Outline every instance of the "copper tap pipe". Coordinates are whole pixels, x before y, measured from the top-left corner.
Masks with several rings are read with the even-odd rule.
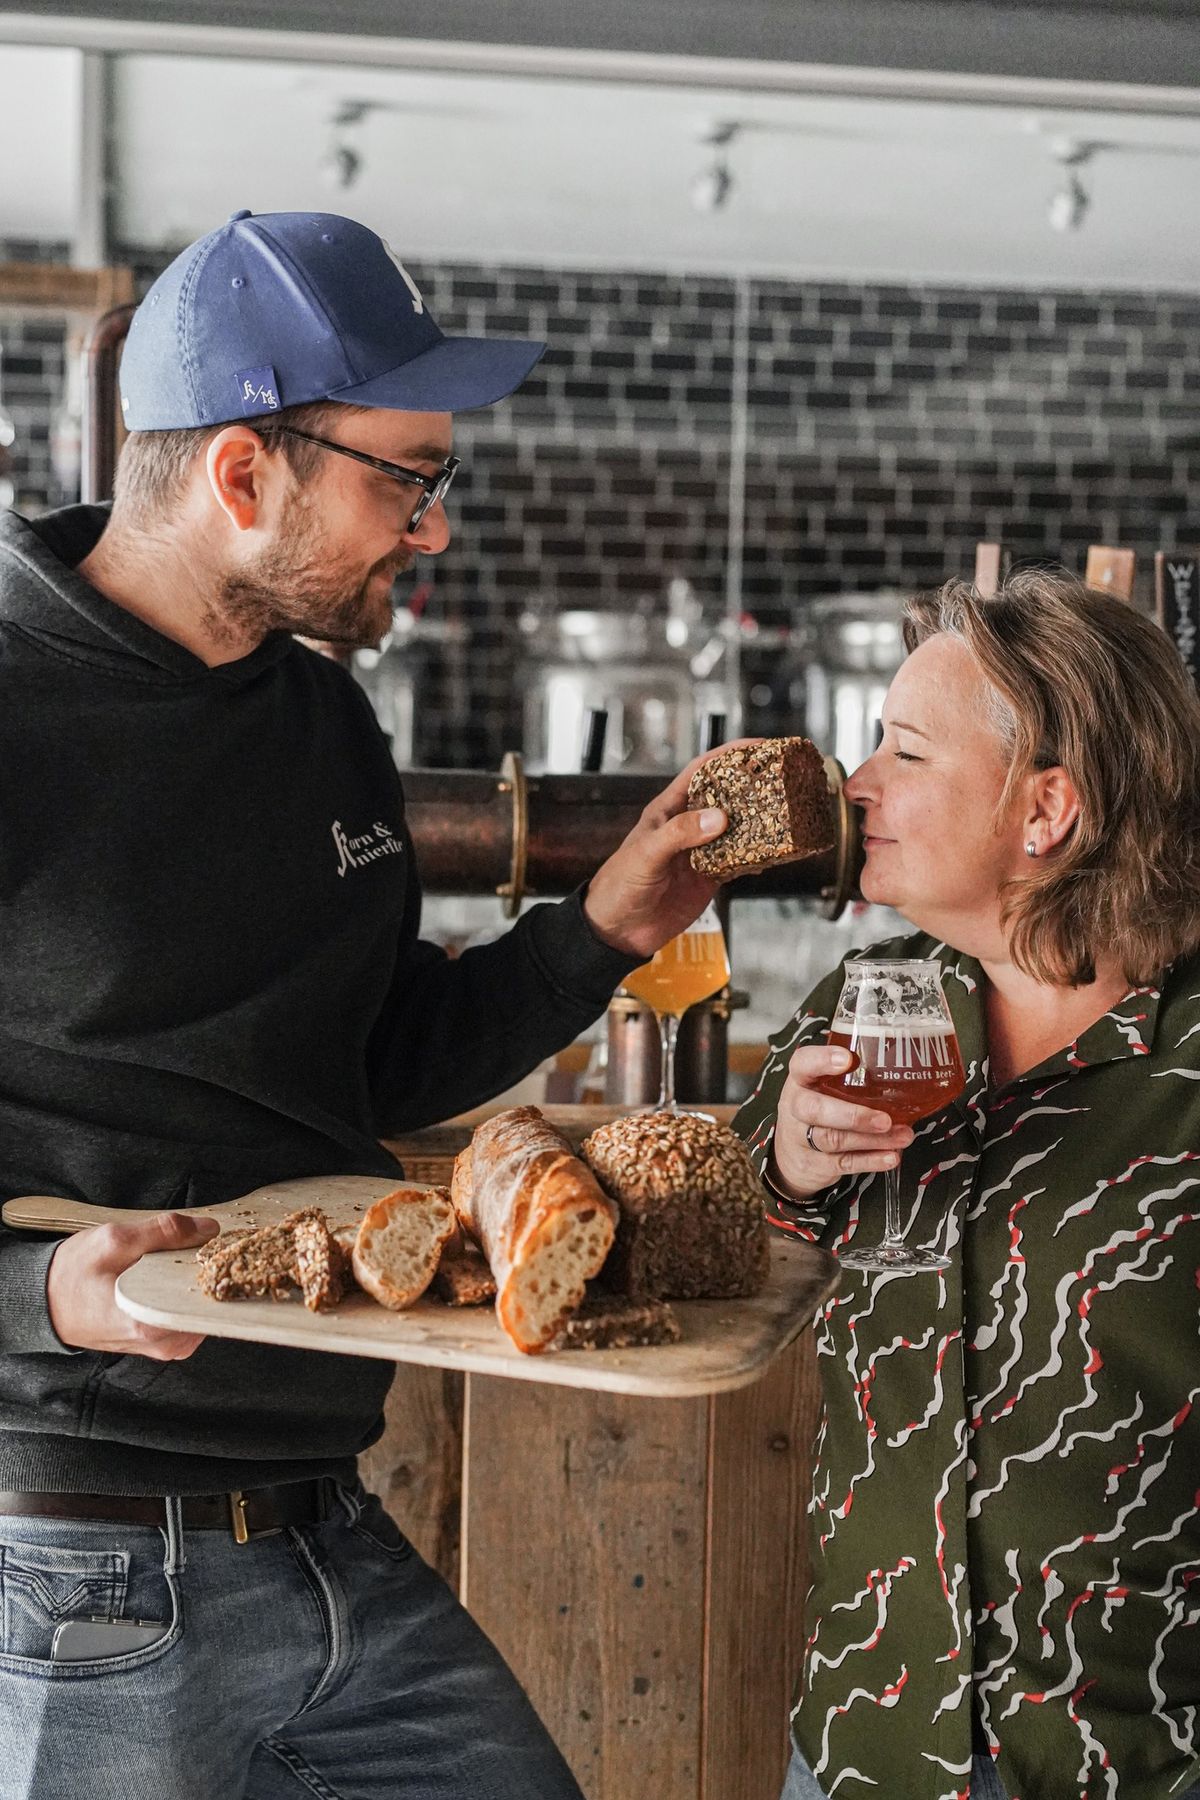
[[[123,304],[109,310],[100,317],[90,331],[83,350],[85,397],[82,426],[81,498],[85,503],[97,503],[111,498],[116,464],[119,431],[116,407],[117,375],[120,351],[136,309],[133,304]]]
[[[651,774],[526,774],[519,756],[509,752],[500,775],[479,771],[412,769],[402,771],[407,818],[425,891],[432,893],[493,893],[502,896],[511,917],[523,898],[565,895],[588,879],[634,826],[643,808],[664,786],[664,777]],[[819,898],[828,917],[837,917],[854,891],[861,864],[861,846],[856,813],[841,792],[841,771],[833,764],[838,788],[835,812],[837,839],[831,850],[728,884],[733,898],[807,896]]]

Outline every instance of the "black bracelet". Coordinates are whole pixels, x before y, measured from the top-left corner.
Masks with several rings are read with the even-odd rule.
[[[810,1204],[809,1198],[796,1196],[785,1191],[771,1178],[770,1172],[771,1152],[768,1156],[763,1166],[760,1177],[763,1184],[771,1195],[781,1202],[793,1207],[803,1207]]]

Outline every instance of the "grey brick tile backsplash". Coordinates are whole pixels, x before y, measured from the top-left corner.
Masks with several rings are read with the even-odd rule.
[[[725,602],[736,370],[743,350],[747,368],[742,607],[768,624],[795,619],[814,595],[836,589],[928,585],[971,569],[976,539],[1000,537],[1017,559],[1081,566],[1088,543],[1104,540],[1134,547],[1146,578],[1152,551],[1200,544],[1200,299],[1175,294],[986,292],[948,287],[752,281],[741,295],[735,281],[631,271],[587,272],[428,264],[413,270],[445,330],[543,337],[550,349],[524,388],[504,404],[456,421],[464,467],[452,503],[455,538],[444,558],[420,574],[432,584],[428,616],[450,622],[454,649],[423,664],[417,759],[442,765],[491,766],[520,739],[522,615],[533,601],[545,608],[661,606],[668,582],[683,575],[715,619]],[[63,319],[0,311],[0,402],[14,419],[18,504],[33,512],[66,499],[50,454],[65,384]],[[62,246],[5,243],[0,259],[62,260]],[[777,697],[751,717],[755,730],[793,726]],[[148,284],[163,259],[135,248],[122,255]]]

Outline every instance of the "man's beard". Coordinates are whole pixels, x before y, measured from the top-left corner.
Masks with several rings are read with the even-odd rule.
[[[261,552],[255,562],[221,578],[217,597],[209,609],[211,626],[221,635],[248,635],[259,641],[273,631],[283,631],[347,647],[376,646],[391,625],[391,584],[376,578],[389,571],[393,577],[412,565],[413,554],[402,551],[381,559],[362,574],[346,557],[330,552],[320,526],[302,495],[292,496],[275,542]]]

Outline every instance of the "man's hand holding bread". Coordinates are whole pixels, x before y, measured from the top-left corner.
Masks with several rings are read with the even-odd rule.
[[[647,959],[695,920],[714,894],[716,883],[692,869],[690,851],[719,837],[729,822],[720,807],[688,811],[688,788],[692,777],[707,759],[703,756],[695,758],[644,810],[636,826],[591,879],[584,905],[585,914],[595,934],[611,947]]]

